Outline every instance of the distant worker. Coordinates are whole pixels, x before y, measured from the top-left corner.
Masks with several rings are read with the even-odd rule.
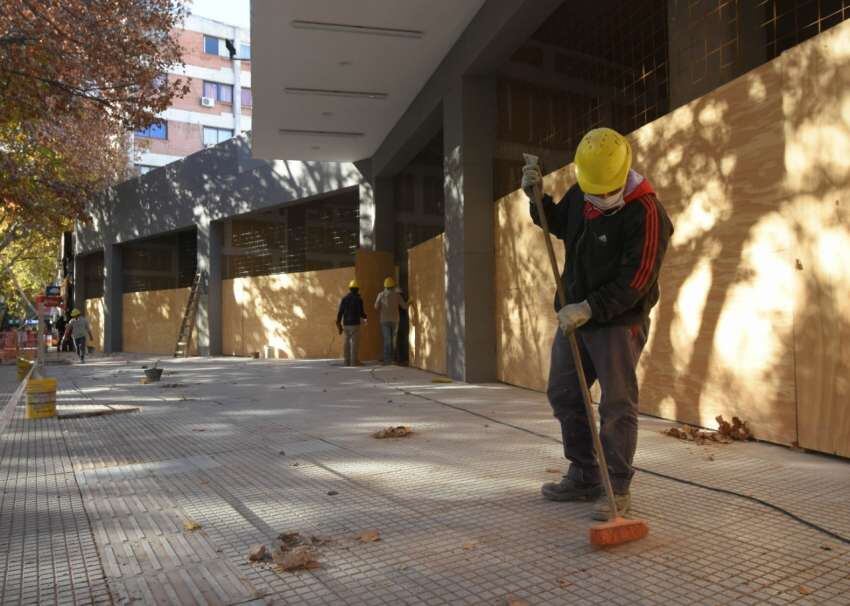
[[[399,309],[408,309],[408,303],[404,299],[399,290],[393,277],[387,277],[384,281],[384,290],[379,293],[376,299],[374,307],[379,312],[383,343],[383,365],[392,364],[395,360],[395,348],[398,331],[399,319]]]
[[[64,338],[65,331],[68,322],[65,316],[65,312],[59,314],[55,324],[57,331],[58,342],[57,343],[57,352],[66,351],[66,341]]]
[[[85,364],[85,358],[87,347],[86,337],[93,341],[90,325],[87,319],[78,309],[74,309],[71,313],[71,318],[66,327],[63,337],[63,342],[71,336],[76,352],[79,357],[81,362]]]
[[[356,278],[349,283],[349,293],[342,298],[339,306],[336,323],[339,333],[344,334],[343,355],[345,366],[356,366],[360,364],[358,351],[360,324],[367,324],[367,317],[364,311],[363,300],[359,293],[359,285]]]
[[[620,515],[627,513],[631,505],[630,488],[638,429],[638,385],[635,371],[649,332],[649,312],[659,299],[658,275],[673,227],[648,180],[631,168],[632,152],[628,141],[613,129],[599,128],[586,133],[578,145],[574,159],[577,180],[557,205],[548,194],[542,198],[550,232],[565,242],[566,263],[561,277],[569,304],[560,309],[555,303],[559,324],[552,348],[547,393],[555,417],[560,421],[565,455],[571,464],[561,482],[543,484],[542,495],[553,501],[595,501],[593,519],[608,520],[610,507],[607,499],[597,499],[602,495],[601,478],[594,454],[591,434],[567,335],[575,331],[588,384],[598,380],[601,388],[601,438]],[[538,166],[529,164],[523,168],[522,188],[532,201],[542,190],[542,175]],[[533,223],[541,225],[535,203],[530,204]]]

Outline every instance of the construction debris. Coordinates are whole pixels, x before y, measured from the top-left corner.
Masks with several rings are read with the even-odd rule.
[[[198,523],[193,520],[189,519],[184,521],[183,524],[184,530],[191,532],[201,529],[202,525]]]
[[[370,530],[362,531],[356,537],[360,542],[365,543],[376,542],[381,540],[380,531],[376,529],[372,529]]]
[[[248,554],[248,560],[255,563],[272,562],[283,571],[312,570],[320,567],[316,547],[328,544],[330,540],[315,536],[311,536],[307,539],[297,532],[288,532],[279,534],[276,540],[276,546],[271,550],[264,544],[253,545]]]
[[[717,431],[705,431],[689,425],[684,425],[664,430],[660,433],[682,440],[691,441],[701,445],[707,443],[727,444],[736,441],[745,441],[754,439],[747,423],[734,416],[730,424],[719,415],[716,419],[719,427]]]
[[[407,437],[413,433],[412,427],[407,426],[403,426],[392,426],[376,432],[372,436],[377,439],[396,438],[400,438]]]
[[[272,557],[275,563],[284,571],[290,572],[297,570],[310,570],[321,567],[316,557],[316,553],[310,546],[302,545],[286,550],[280,549],[275,551]]]

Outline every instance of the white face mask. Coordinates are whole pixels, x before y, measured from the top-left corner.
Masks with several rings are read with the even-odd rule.
[[[585,200],[601,211],[605,212],[623,205],[624,203],[624,189],[622,189],[617,192],[607,197],[602,197],[589,194],[585,194]]]

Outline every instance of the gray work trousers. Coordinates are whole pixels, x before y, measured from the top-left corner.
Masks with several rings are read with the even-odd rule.
[[[637,440],[638,418],[638,390],[636,367],[646,341],[649,325],[648,319],[644,325],[628,326],[601,326],[583,327],[575,331],[588,386],[599,380],[602,394],[599,410],[601,422],[600,434],[614,491],[620,493],[627,493],[634,472],[632,466]],[[565,456],[571,463],[566,477],[578,482],[596,484],[601,481],[594,453],[592,438],[568,338],[558,328],[553,342],[547,394],[555,416],[561,425]]]
[[[344,332],[343,351],[344,365],[347,366],[357,365],[359,362],[359,354],[358,350],[359,344],[359,337],[360,325],[343,325]]]

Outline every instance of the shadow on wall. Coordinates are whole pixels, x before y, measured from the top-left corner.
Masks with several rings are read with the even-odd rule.
[[[224,355],[252,355],[256,353],[265,358],[295,359],[312,358],[338,358],[342,356],[342,337],[338,334],[335,324],[339,302],[348,291],[348,282],[356,276],[360,285],[366,313],[370,320],[367,326],[361,328],[360,355],[362,360],[377,360],[380,350],[380,327],[372,306],[386,275],[392,275],[394,271],[391,254],[358,251],[355,267],[230,279],[223,281],[222,309],[223,351]]]
[[[847,210],[850,176],[850,23],[844,23],[802,44],[770,62],[633,133],[634,168],[650,178],[676,226],[661,277],[661,300],[653,314],[653,325],[640,368],[643,412],[704,426],[715,426],[714,416],[737,416],[750,420],[758,438],[850,456],[850,416],[846,408],[850,359],[846,337],[850,323],[850,227]],[[551,304],[554,291],[539,233],[530,222],[526,198],[518,191],[498,201],[496,226],[499,371],[502,381],[542,389],[555,320]],[[570,166],[547,176],[546,189],[562,192],[573,180]]]
[[[122,298],[123,305],[122,324],[122,351],[130,353],[140,353],[170,355],[174,353],[181,323],[190,292],[190,287],[183,288],[125,293]],[[189,351],[193,355],[197,355],[197,329],[192,334]]]
[[[267,207],[300,200],[339,189],[365,184],[365,178],[352,163],[307,162],[284,160],[269,162],[251,159],[250,136],[243,135],[206,149],[109,189],[89,209],[91,221],[78,229],[78,253],[102,249],[105,242],[124,242],[198,225]]]
[[[93,341],[90,345],[94,347],[96,352],[103,352],[104,332],[103,297],[99,298],[93,298],[85,300],[85,312],[91,328]]]

